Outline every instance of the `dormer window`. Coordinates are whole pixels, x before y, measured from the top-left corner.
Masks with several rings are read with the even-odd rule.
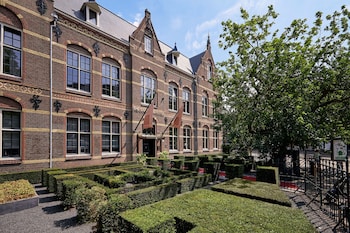
[[[180,54],[180,53],[177,49],[177,48],[175,43],[175,47],[168,53],[166,59],[167,57],[168,62],[174,65],[177,65],[178,63],[178,58]]]
[[[80,10],[84,13],[86,22],[90,23],[94,25],[99,26],[99,16],[101,12],[101,11],[98,5],[95,1],[88,1],[90,2],[85,2]]]

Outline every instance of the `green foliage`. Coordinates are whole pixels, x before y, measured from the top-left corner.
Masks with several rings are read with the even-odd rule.
[[[110,195],[106,204],[102,206],[99,210],[97,224],[96,229],[97,227],[97,232],[102,233],[117,232],[120,224],[120,218],[118,218],[120,212],[127,211],[125,210],[131,209],[134,207],[131,199],[127,196],[123,194],[114,194]]]
[[[275,156],[284,155],[288,146],[298,146],[303,149],[308,145],[317,145],[321,142],[336,137],[342,137],[346,142],[350,142],[350,110],[349,106],[350,94],[350,74],[349,25],[350,13],[345,6],[325,18],[321,12],[316,12],[314,24],[309,26],[306,20],[296,19],[283,31],[273,31],[273,25],[278,16],[271,5],[266,14],[259,16],[255,15],[251,16],[245,10],[241,9],[242,24],[229,20],[222,22],[223,31],[220,37],[219,46],[225,50],[231,50],[229,60],[220,63],[217,77],[214,81],[214,85],[219,94],[217,100],[214,104],[218,118],[222,123],[221,127],[233,149],[246,152],[253,148]]]
[[[135,229],[142,229],[147,228],[142,232],[148,232],[147,229],[160,224],[168,219],[175,218],[180,219],[189,223],[195,227],[189,232],[232,232],[233,228],[235,232],[252,232],[256,233],[275,232],[295,233],[293,232],[314,233],[315,230],[311,223],[307,220],[304,214],[301,210],[293,208],[226,194],[205,189],[199,189],[192,192],[188,192],[170,199],[165,200],[121,213],[120,217],[126,221],[134,225]],[[121,226],[120,231],[127,230]],[[140,232],[138,231],[123,231],[126,232]]]
[[[105,190],[97,186],[94,186],[90,188],[85,187],[81,187],[75,190],[76,201],[76,205],[78,221],[81,223],[89,222],[93,222],[97,221],[98,217],[98,214],[101,208],[107,203],[107,199]]]
[[[278,185],[263,182],[244,180],[246,179],[234,178],[236,179],[229,180],[225,182],[212,186],[212,190],[230,194],[235,195],[246,197],[267,202],[281,205],[286,206],[291,206],[291,203],[289,199],[282,190],[281,191]]]
[[[172,183],[163,184],[159,185],[150,187],[143,189],[138,190],[127,193],[128,197],[130,197],[135,205],[137,207],[138,207],[149,204],[175,196],[177,194],[178,190],[177,183],[174,182]]]
[[[143,164],[141,165],[146,165],[147,157],[147,155],[142,153],[143,154],[138,154],[136,158],[138,163]]]
[[[14,181],[22,179],[28,180],[31,184],[36,184],[41,183],[41,172],[40,170],[38,171],[28,171],[24,172],[8,173],[0,174],[0,183],[2,183],[6,181]]]
[[[33,197],[37,194],[36,193],[34,187],[30,184],[28,180],[20,179],[21,180],[13,181],[7,181],[3,183],[0,183],[0,204],[7,202],[26,198]]]
[[[258,181],[270,183],[280,185],[279,175],[279,171],[278,167],[274,167],[258,166],[257,169],[256,180]]]
[[[229,179],[237,178],[241,178],[243,177],[244,169],[244,165],[242,164],[227,164],[225,165],[226,177]]]
[[[164,159],[168,159],[169,157],[169,152],[167,151],[162,151],[159,156],[159,158]]]

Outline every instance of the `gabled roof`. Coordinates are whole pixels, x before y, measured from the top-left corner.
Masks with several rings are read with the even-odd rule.
[[[93,6],[93,10],[98,9],[97,13],[99,13],[99,26],[96,26],[96,29],[101,31],[114,37],[128,44],[129,42],[129,38],[137,28],[136,26],[110,11],[97,3],[97,2],[89,0],[58,0],[54,2],[54,8],[59,11],[63,12],[75,18],[85,22],[85,16],[81,9],[87,6]],[[187,73],[192,74],[196,72],[201,62],[201,58],[206,53],[204,52],[195,56],[190,59],[184,55],[180,53],[177,59],[177,67]],[[166,61],[166,56],[173,48],[162,42],[158,40],[162,53],[166,55],[164,58]]]

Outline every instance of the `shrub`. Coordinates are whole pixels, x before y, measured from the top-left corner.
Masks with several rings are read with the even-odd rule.
[[[28,180],[31,184],[34,184],[41,183],[41,171],[39,170],[37,171],[31,171],[15,173],[11,173],[1,174],[0,177],[0,183],[2,183],[6,181],[14,181],[22,179]]]
[[[51,192],[51,193],[55,191],[55,183],[54,176],[59,175],[66,174],[67,172],[63,170],[54,170],[52,171],[48,171],[47,174],[47,182],[46,186],[49,192]]]
[[[73,179],[71,180],[64,180],[62,183],[62,203],[65,209],[67,209],[71,208],[75,206],[77,201],[76,200],[76,196],[75,191],[80,188],[85,187],[86,187],[86,182],[80,179]]]
[[[133,204],[132,200],[127,196],[123,194],[114,194],[110,195],[108,200],[105,205],[102,206],[99,210],[97,224],[96,229],[98,233],[107,232],[105,233],[113,232],[117,232],[118,230],[118,226],[120,225],[120,221],[118,217],[120,212],[130,209],[132,209],[134,205]]]
[[[225,167],[226,175],[228,179],[238,178],[242,178],[243,177],[244,169],[244,165],[242,164],[226,164]]]
[[[10,201],[22,199],[32,197],[36,195],[36,193],[34,187],[30,184],[28,180],[20,179],[22,180],[12,181],[8,181],[0,184],[0,203],[4,203]]]
[[[99,187],[95,186],[91,188],[83,187],[78,188],[75,192],[76,198],[76,205],[78,221],[81,223],[97,221],[98,217],[98,214],[103,205],[105,205],[107,200],[106,195],[106,191]]]
[[[263,166],[259,166],[257,167],[256,180],[258,181],[270,183],[280,185],[278,167]]]

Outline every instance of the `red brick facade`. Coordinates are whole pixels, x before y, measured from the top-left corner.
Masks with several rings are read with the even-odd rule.
[[[163,51],[168,46],[158,40],[155,30],[152,25],[150,12],[145,11],[145,17],[138,27],[134,27],[127,41],[116,38],[110,33],[73,16],[56,5],[58,1],[42,0],[5,0],[0,2],[0,23],[3,30],[7,30],[14,36],[10,39],[15,45],[18,32],[20,36],[20,69],[16,69],[19,63],[8,62],[5,58],[0,61],[10,65],[8,70],[4,64],[0,74],[0,113],[2,135],[0,163],[0,172],[11,172],[52,167],[68,167],[103,164],[134,160],[137,153],[147,153],[151,156],[156,156],[163,151],[169,151],[170,155],[177,154],[212,154],[221,152],[222,134],[215,134],[212,101],[216,98],[210,79],[215,70],[209,39],[207,49],[196,59],[200,61],[192,72],[185,71],[180,65],[170,62],[165,58],[171,53]],[[144,131],[142,126],[144,114],[149,104],[143,102],[141,95],[143,87],[141,80],[142,75],[154,81],[155,92],[153,118],[154,130]],[[104,73],[102,69],[104,62],[119,71],[119,85],[112,86],[119,89],[118,96],[106,96],[105,93],[113,93],[102,77]],[[183,113],[181,127],[176,129],[171,128],[171,122],[182,104],[184,89],[190,95],[188,111]],[[174,86],[177,97],[175,109],[170,109],[169,86]],[[82,5],[76,10],[83,14],[86,7],[96,10],[94,1],[79,1]],[[145,51],[145,34],[151,37],[150,52]],[[55,12],[59,16],[55,27],[51,14]],[[75,76],[74,61],[78,61],[79,70]],[[100,20],[107,13],[97,11]],[[203,100],[206,108],[204,115],[202,110]],[[69,78],[79,77],[77,82]],[[187,59],[180,54],[179,59]],[[12,51],[19,49],[10,46]],[[52,38],[50,41],[50,30],[52,30]],[[59,27],[61,33],[55,33]],[[70,61],[74,65],[70,70]],[[180,62],[189,63],[188,59]],[[36,5],[40,1],[44,5]],[[1,43],[2,48],[8,46]],[[185,130],[187,135],[184,141]]]

